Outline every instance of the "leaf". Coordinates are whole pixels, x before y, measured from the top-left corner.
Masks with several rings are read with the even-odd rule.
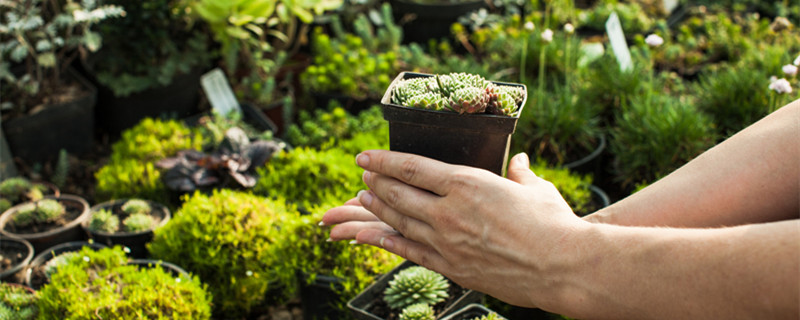
[[[242,39],[247,39],[250,37],[249,33],[248,33],[241,28],[237,27],[226,27],[225,30],[228,35],[235,38]]]
[[[96,52],[101,47],[102,43],[102,37],[99,33],[90,31],[88,31],[84,34],[84,38],[83,41],[88,50],[92,52]]]
[[[42,40],[37,41],[36,45],[36,49],[38,52],[42,52],[51,50],[52,46],[52,44],[49,40],[45,39],[40,39]]]
[[[18,45],[12,49],[10,55],[11,60],[15,62],[20,62],[27,57],[28,53],[28,52],[25,47],[21,45]]]
[[[272,0],[256,0],[251,2],[243,8],[240,12],[254,17],[268,17],[272,15],[275,9],[275,5],[276,1]]]
[[[56,60],[55,55],[51,52],[47,52],[37,56],[37,63],[42,66],[45,67],[55,67],[56,65]]]

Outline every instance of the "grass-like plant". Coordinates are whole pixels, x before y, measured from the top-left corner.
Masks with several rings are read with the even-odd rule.
[[[280,235],[287,230],[284,221],[299,216],[297,210],[280,199],[273,200],[246,193],[224,189],[215,191],[210,195],[197,193],[186,197],[183,205],[167,225],[156,230],[154,238],[148,247],[152,257],[177,264],[196,275],[204,282],[208,284],[214,300],[214,314],[227,317],[245,316],[264,301],[267,290],[276,290],[275,296],[287,296],[293,288],[294,273],[279,272],[278,264],[286,263],[277,258],[274,247],[283,241]]]
[[[434,305],[439,302],[444,301],[448,296],[449,281],[443,276],[436,272],[420,266],[412,266],[398,272],[389,282],[384,294],[383,298],[390,308],[401,310],[413,305],[419,304]]]
[[[38,298],[35,293],[27,291],[25,287],[4,282],[0,282],[0,319],[31,320],[36,318],[38,314],[38,308],[36,304],[38,300]]]
[[[127,259],[121,247],[96,250],[85,248],[70,255],[52,276],[50,283],[41,289],[38,304],[40,311],[40,319],[133,319],[137,318],[158,319],[209,319],[211,306],[210,297],[197,277],[174,276],[158,266],[140,269],[134,265],[127,265]]]

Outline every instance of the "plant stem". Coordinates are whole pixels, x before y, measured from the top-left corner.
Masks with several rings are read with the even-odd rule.
[[[528,39],[530,35],[526,33],[523,37],[523,46],[521,54],[520,65],[519,69],[520,75],[520,83],[525,83],[525,72],[527,56],[528,46]]]

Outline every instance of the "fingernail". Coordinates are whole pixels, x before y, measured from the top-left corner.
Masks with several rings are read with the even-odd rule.
[[[352,240],[348,243],[352,245],[358,244],[360,243],[356,240]]]
[[[361,153],[359,153],[356,157],[356,163],[363,168],[367,166],[369,164],[369,160],[370,160],[368,155]]]
[[[526,153],[522,152],[517,155],[517,157],[516,161],[517,161],[519,165],[523,166],[528,167],[530,166],[530,162],[529,158]]]
[[[382,239],[381,237],[380,243],[381,247],[387,250],[391,250],[393,247],[393,241],[385,237],[383,237]]]
[[[369,178],[371,174],[369,171],[364,171],[364,173],[362,175],[362,181],[366,184],[369,179]]]
[[[318,224],[318,226],[325,226],[327,225],[323,222],[325,221],[320,221]]]
[[[369,206],[373,200],[372,196],[369,192],[365,190],[360,190],[357,196],[359,200],[363,206]]]
[[[334,241],[330,238],[328,238],[324,241],[328,242],[332,242]]]

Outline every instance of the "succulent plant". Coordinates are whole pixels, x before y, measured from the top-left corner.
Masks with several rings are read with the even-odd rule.
[[[5,211],[9,208],[13,206],[13,204],[9,199],[3,198],[0,197],[0,213],[4,212]]]
[[[139,199],[130,199],[121,206],[121,210],[126,213],[130,215],[138,213],[147,213],[152,209],[147,201]]]
[[[18,208],[17,213],[13,218],[14,224],[19,227],[23,227],[33,223],[36,219],[36,205],[32,203],[26,203]]]
[[[420,266],[413,266],[398,272],[390,282],[387,288],[384,292],[384,299],[390,308],[401,310],[409,306],[420,303],[432,305],[445,300],[448,296],[449,282],[440,274],[436,272]]]
[[[126,230],[130,232],[135,232],[147,230],[151,229],[154,225],[154,221],[153,217],[145,213],[134,213],[123,220],[123,224]]]
[[[89,230],[105,232],[110,233],[117,231],[120,222],[118,217],[109,210],[105,209],[101,209],[93,213],[88,225]]]
[[[429,305],[425,303],[419,303],[417,304],[411,305],[403,309],[403,310],[399,316],[399,320],[435,320],[435,314],[433,308]]]
[[[45,199],[39,201],[25,204],[20,207],[13,219],[14,224],[18,227],[23,227],[31,224],[35,222],[51,222],[56,220],[65,212],[65,208],[57,200],[49,199]]]
[[[478,75],[463,73],[452,73],[448,74],[439,74],[429,77],[412,78],[401,80],[394,87],[392,93],[392,103],[408,107],[450,111],[457,112],[461,114],[470,113],[486,113],[498,115],[515,116],[518,109],[526,95],[525,90],[521,87],[498,85],[489,81]]]
[[[43,191],[44,187],[42,185],[33,183],[27,179],[22,177],[12,177],[0,182],[0,197],[8,199],[12,203],[17,203],[26,199],[32,201],[38,200],[43,198]]]
[[[471,320],[498,320],[503,319],[500,315],[495,312],[490,312],[481,316],[472,318]]]

